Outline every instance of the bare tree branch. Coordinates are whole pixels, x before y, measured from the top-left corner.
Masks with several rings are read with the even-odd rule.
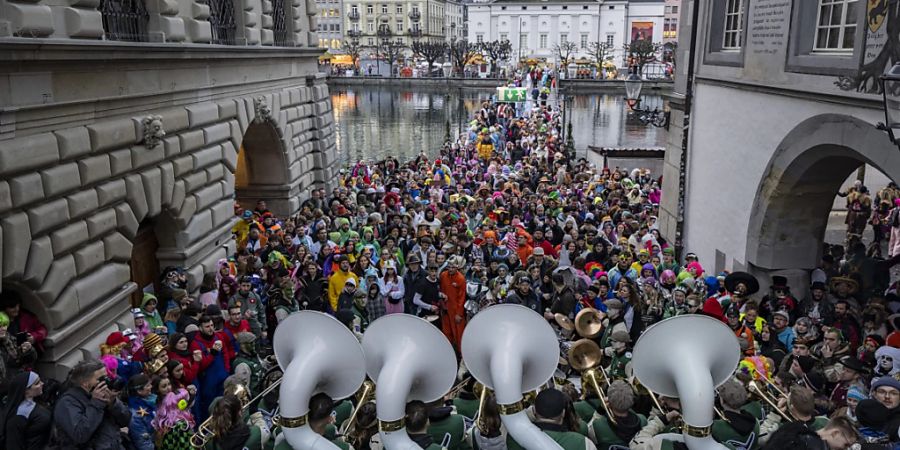
[[[578,47],[576,43],[568,40],[558,44],[554,44],[553,51],[557,54],[560,64],[568,64],[573,56],[577,51]]]
[[[433,70],[433,64],[440,58],[444,56],[447,51],[447,45],[444,41],[438,42],[432,42],[414,41],[411,47],[413,54],[422,58],[425,59],[428,64],[428,76],[432,76]]]
[[[507,40],[501,41],[498,40],[494,41],[484,42],[479,45],[480,49],[485,56],[487,56],[491,63],[491,73],[494,77],[499,70],[499,65],[503,62],[509,59],[512,49],[511,43]]]
[[[467,62],[473,57],[480,52],[477,44],[470,43],[466,40],[460,40],[451,44],[449,51],[451,61],[454,67],[454,72],[458,74],[462,73]]]

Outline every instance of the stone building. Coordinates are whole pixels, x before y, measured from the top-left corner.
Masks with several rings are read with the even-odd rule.
[[[900,26],[900,17],[887,15],[887,1],[817,0],[774,1],[770,0],[682,1],[675,90],[670,102],[672,112],[663,182],[663,197],[660,220],[661,233],[672,242],[683,242],[684,251],[696,252],[709,271],[750,270],[761,275],[786,274],[800,292],[809,282],[806,271],[817,266],[822,252],[821,243],[836,194],[849,175],[865,163],[873,166],[895,181],[900,180],[900,151],[876,125],[885,120],[879,78],[899,43],[888,38],[888,31]],[[692,12],[700,4],[695,47],[691,47]],[[695,56],[692,96],[688,97],[689,52]],[[768,275],[759,279],[768,284]],[[869,186],[874,191],[884,186]]]
[[[513,59],[526,58],[544,59],[554,64],[559,58],[554,47],[563,42],[574,42],[577,47],[575,57],[588,56],[591,44],[601,43],[607,46],[614,61],[624,62],[624,46],[637,39],[644,39],[662,43],[663,32],[664,0],[494,0],[468,4],[468,38],[469,42],[507,40],[511,43]]]
[[[129,300],[154,287],[161,266],[184,266],[193,290],[233,245],[231,239],[235,200],[250,207],[263,198],[277,214],[293,214],[310,188],[330,186],[336,171],[331,105],[325,78],[318,73],[315,0],[209,0],[204,2],[165,0],[134,4],[132,11],[104,10],[98,0],[77,0],[66,3],[0,0],[0,119],[0,288],[21,293],[25,306],[47,325],[50,332],[41,366],[51,375],[64,376],[64,369],[92,353],[110,331],[132,326]]]
[[[443,0],[346,0],[344,4],[345,30],[363,45],[370,47],[377,46],[384,37],[400,41],[409,46],[414,40],[433,41],[447,40],[450,22],[450,17],[455,18],[462,15],[459,4],[453,4],[453,11],[458,11],[458,14],[446,14],[447,1]]]
[[[343,21],[344,23],[343,4],[343,0],[315,0],[318,11],[317,18],[317,26],[319,47],[328,49],[333,52],[342,49],[343,45],[344,34]]]

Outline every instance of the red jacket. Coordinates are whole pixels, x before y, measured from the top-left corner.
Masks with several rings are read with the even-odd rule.
[[[213,345],[216,340],[220,340],[223,344],[222,351],[224,355],[225,368],[227,372],[231,372],[230,365],[235,356],[230,337],[224,332],[215,332],[211,339],[206,339],[202,333],[197,333],[190,347],[191,351],[198,350],[202,350],[203,356],[199,366],[198,375],[212,364],[215,356],[212,352]]]
[[[193,383],[200,369],[200,363],[194,360],[192,354],[186,357],[170,351],[169,350],[168,355],[169,360],[173,360],[182,363],[184,370],[184,375],[182,380],[170,380],[174,383],[177,382],[183,386],[180,387],[185,387],[189,384]]]
[[[235,338],[237,338],[238,333],[243,332],[251,332],[250,328],[249,323],[246,319],[242,319],[237,326],[231,324],[230,320],[225,320],[224,327],[228,329]]]

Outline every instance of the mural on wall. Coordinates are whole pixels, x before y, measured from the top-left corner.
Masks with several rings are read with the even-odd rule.
[[[640,40],[653,41],[653,22],[632,22],[631,35],[631,42]]]
[[[900,0],[866,0],[865,29],[863,45],[863,52],[858,72],[853,76],[840,76],[835,83],[841,90],[875,94],[879,94],[883,91],[879,78],[888,66],[900,60]]]

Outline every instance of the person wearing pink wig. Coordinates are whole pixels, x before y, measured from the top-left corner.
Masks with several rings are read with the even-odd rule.
[[[190,411],[190,397],[188,391],[183,388],[177,391],[168,393],[160,403],[158,410],[152,424],[157,433],[156,439],[157,447],[169,450],[187,450],[191,449],[190,439],[195,423]]]

